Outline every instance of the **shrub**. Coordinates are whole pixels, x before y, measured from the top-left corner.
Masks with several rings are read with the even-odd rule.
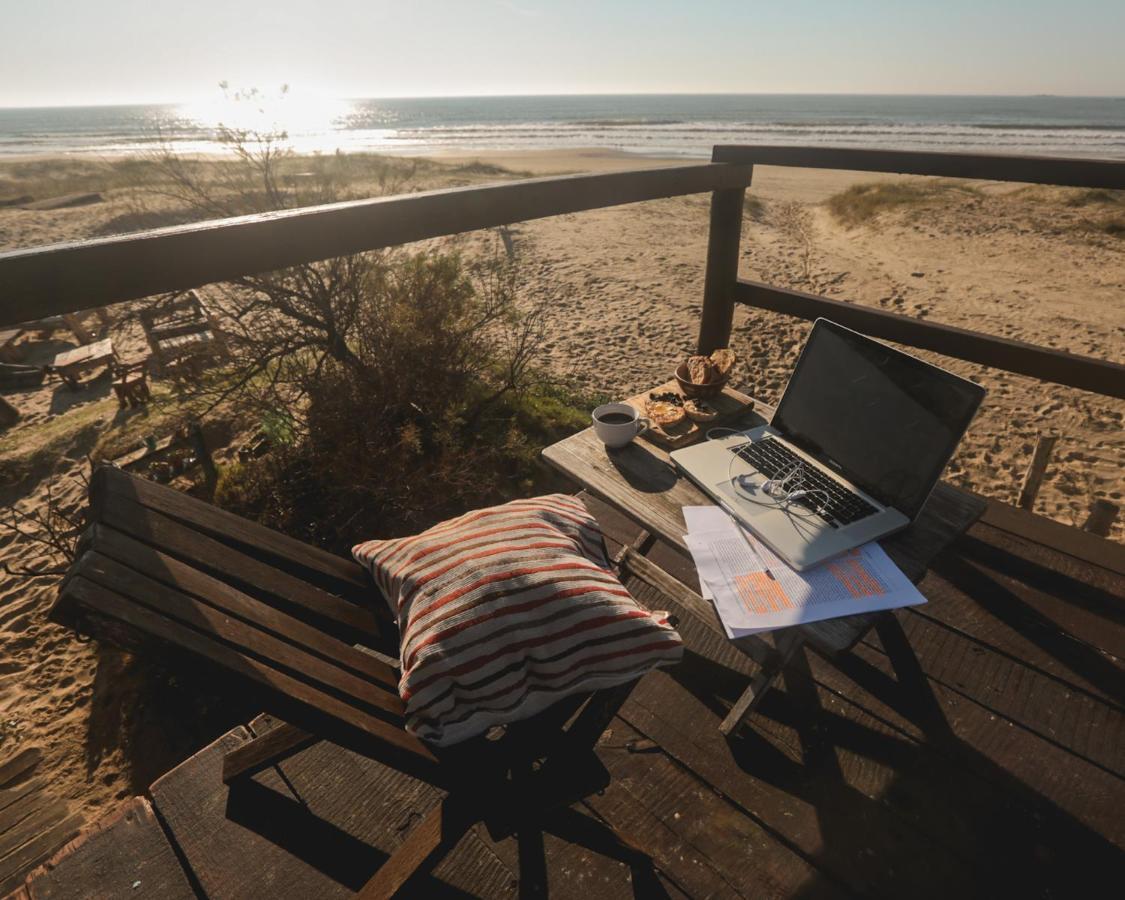
[[[974,188],[956,182],[938,181],[906,181],[902,182],[878,182],[855,185],[830,197],[827,203],[829,210],[838,220],[847,225],[858,225],[868,222],[882,213],[898,209],[917,207],[940,200],[949,200],[980,193]]]
[[[199,387],[215,405],[236,396],[244,409],[255,409],[274,450],[262,459],[225,468],[216,487],[216,502],[305,538],[341,549],[359,537],[414,530],[454,511],[527,492],[548,478],[537,459],[539,447],[584,423],[564,395],[543,386],[531,364],[542,334],[545,307],[520,298],[518,270],[502,257],[466,259],[454,253],[399,251],[357,254],[239,279],[212,292],[230,350],[229,362]],[[280,134],[221,130],[233,154],[224,167],[204,171],[165,149],[155,160],[177,205],[208,215],[231,215],[339,200],[361,176],[384,193],[400,186],[404,170],[371,157],[325,156],[297,164]]]

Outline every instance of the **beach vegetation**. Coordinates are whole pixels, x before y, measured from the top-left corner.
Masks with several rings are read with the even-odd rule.
[[[745,196],[743,208],[745,216],[752,221],[758,223],[762,222],[765,218],[767,213],[767,205],[766,201],[755,195],[748,193]]]
[[[1096,188],[1094,189],[1085,189],[1069,192],[1063,202],[1069,207],[1083,207],[1093,205],[1125,206],[1125,191]]]
[[[1101,230],[1105,233],[1112,236],[1125,238],[1125,216],[1104,221],[1101,226]]]
[[[222,324],[229,357],[195,385],[180,385],[193,405],[204,412],[232,405],[259,424],[272,452],[222,468],[215,492],[216,502],[314,542],[343,550],[357,538],[420,528],[454,512],[522,494],[553,479],[538,460],[539,448],[586,423],[577,401],[561,388],[546,382],[534,362],[545,330],[547,306],[525,295],[517,262],[493,242],[491,252],[466,253],[447,246],[362,253],[240,278],[205,290]],[[231,152],[225,165],[203,170],[164,147],[154,159],[162,174],[159,199],[206,217],[225,217],[349,199],[360,183],[366,196],[412,189],[423,163],[406,165],[346,156],[294,157],[281,135],[229,129],[221,133]]]
[[[870,223],[882,214],[894,211],[913,210],[940,203],[955,202],[980,195],[979,189],[962,182],[943,180],[875,182],[854,185],[828,199],[827,206],[832,215],[844,225],[855,226]]]

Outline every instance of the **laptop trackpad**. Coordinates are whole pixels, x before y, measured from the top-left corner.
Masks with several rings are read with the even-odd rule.
[[[808,541],[825,531],[834,531],[831,526],[811,510],[799,504],[785,502],[766,494],[761,485],[767,480],[757,472],[752,477],[740,479],[737,483],[730,480],[724,480],[715,485],[715,490],[726,499],[731,509],[748,524],[760,521],[764,524],[768,521],[771,532],[782,531]]]

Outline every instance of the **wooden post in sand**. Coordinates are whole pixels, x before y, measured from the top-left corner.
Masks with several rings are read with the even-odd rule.
[[[198,421],[193,421],[188,429],[188,439],[204,472],[206,486],[209,493],[213,495],[217,480],[218,474],[210,452],[207,446],[201,425]]]
[[[745,196],[745,188],[719,190],[712,193],[710,213],[710,226],[703,301],[697,353],[709,354],[714,350],[728,345],[733,321],[734,301],[733,289],[737,279],[743,208]]]
[[[1057,435],[1040,435],[1036,444],[1031,462],[1025,474],[1017,502],[1018,507],[1032,511],[1038,493],[1054,446],[1057,441]]]
[[[1109,500],[1100,498],[1095,500],[1091,506],[1089,516],[1081,528],[1085,531],[1103,537],[1108,537],[1111,527],[1118,514],[1118,507]]]

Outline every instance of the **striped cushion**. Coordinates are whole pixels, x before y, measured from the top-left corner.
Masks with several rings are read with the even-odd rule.
[[[682,641],[663,613],[651,613],[639,607],[609,568],[599,527],[579,499],[558,493],[468,513],[411,537],[358,544],[352,550],[356,559],[369,568],[396,616],[401,634],[401,692],[406,708],[408,730],[441,747],[482,734],[492,726],[529,718],[563,697],[628,682],[655,667],[675,663],[682,655]]]

